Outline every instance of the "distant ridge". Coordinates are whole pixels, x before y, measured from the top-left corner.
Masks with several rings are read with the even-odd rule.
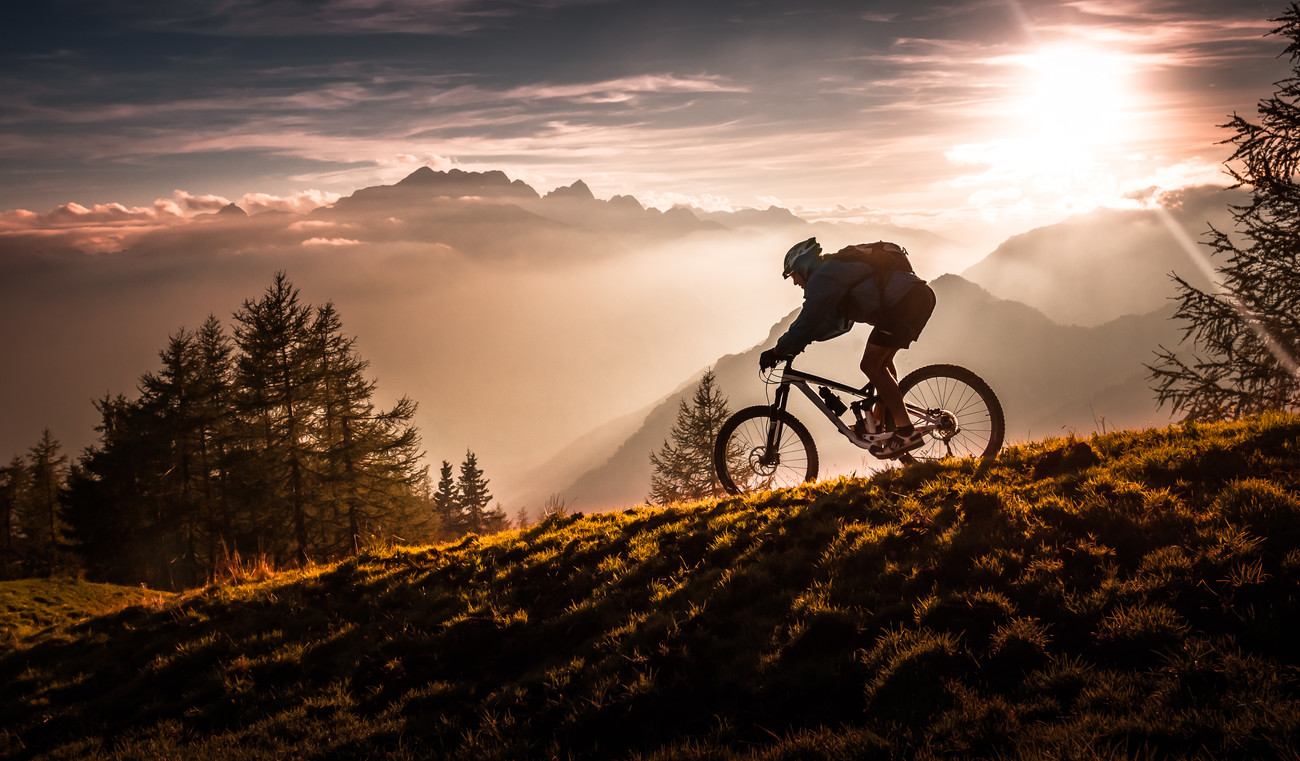
[[[1009,441],[1072,431],[1099,431],[1103,419],[1108,430],[1166,424],[1170,413],[1158,410],[1145,379],[1145,363],[1158,343],[1176,343],[1178,327],[1169,319],[1172,307],[1091,327],[1058,324],[1031,306],[998,297],[957,275],[945,275],[932,282],[940,304],[921,341],[899,356],[900,373],[931,363],[948,362],[965,365],[989,382],[1000,397],[1007,414]],[[611,509],[643,502],[652,472],[648,457],[667,437],[680,403],[693,392],[698,373],[648,412],[640,429],[570,484],[546,484],[544,491],[559,493],[586,510]],[[743,352],[719,358],[713,367],[719,387],[729,399],[732,411],[765,401],[765,387],[757,376],[757,354],[785,330],[797,311],[773,326],[768,339]],[[852,335],[812,346],[797,362],[798,367],[848,380],[860,376],[857,366],[869,326],[858,326]],[[796,393],[792,409],[805,418],[823,453],[823,478],[835,469],[864,471],[882,466],[842,440]],[[532,504],[540,504],[545,495],[535,493]]]
[[[560,187],[555,189],[547,193],[543,198],[550,199],[573,199],[582,201],[595,200],[595,196],[583,180],[578,180],[568,186]]]
[[[1209,250],[1198,243],[1211,224],[1224,231],[1233,229],[1228,207],[1238,196],[1216,186],[1186,189],[1163,200],[1169,204],[1165,211],[1100,209],[1010,237],[982,260],[960,273],[998,296],[1027,303],[1060,323],[1094,326],[1124,314],[1141,314],[1163,307],[1176,291],[1169,275],[1175,272],[1200,288],[1209,286],[1200,264],[1189,257],[1208,260]],[[1170,230],[1171,223],[1198,244],[1194,252],[1186,252]]]
[[[479,196],[510,196],[524,198],[535,198],[539,196],[532,187],[520,180],[511,181],[504,172],[497,170],[482,172],[468,172],[458,169],[443,171],[436,171],[427,166],[417,169],[392,187],[407,188],[434,189],[445,195],[456,197]]]

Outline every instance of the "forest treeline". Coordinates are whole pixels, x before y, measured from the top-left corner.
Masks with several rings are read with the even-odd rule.
[[[178,329],[160,352],[161,367],[141,376],[137,398],[108,395],[94,402],[100,417],[97,442],[71,463],[49,430],[24,456],[15,456],[0,472],[0,515],[4,530],[0,578],[83,571],[95,579],[165,588],[191,587],[210,581],[223,567],[254,560],[276,567],[337,558],[376,542],[416,543],[500,530],[509,524],[500,508],[490,507],[489,481],[469,450],[456,478],[446,460],[435,489],[422,459],[419,431],[411,422],[418,405],[406,396],[384,411],[374,406],[375,383],[333,304],[306,305],[285,273],[278,273],[261,298],[245,300],[229,328],[212,315],[196,330]]]

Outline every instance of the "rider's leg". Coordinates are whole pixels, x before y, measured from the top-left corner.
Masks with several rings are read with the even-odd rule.
[[[891,413],[896,427],[910,427],[912,423],[904,402],[897,380],[893,359],[899,349],[877,345],[868,341],[860,367],[870,380],[879,395],[882,402]]]

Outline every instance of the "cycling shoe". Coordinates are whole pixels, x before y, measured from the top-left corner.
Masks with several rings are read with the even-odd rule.
[[[914,432],[909,435],[902,435],[896,432],[892,436],[880,444],[872,447],[868,450],[875,456],[886,459],[891,459],[899,457],[908,452],[920,447],[925,443],[924,434],[920,432]]]

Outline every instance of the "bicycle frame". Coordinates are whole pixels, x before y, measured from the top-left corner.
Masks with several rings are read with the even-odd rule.
[[[869,411],[863,416],[867,429],[867,436],[860,436],[842,419],[843,412],[837,413],[830,408],[819,392],[814,392],[813,386],[851,397],[852,401],[846,405],[844,413],[858,404],[869,409],[879,398],[870,382],[861,388],[854,388],[843,383],[797,370],[787,361],[781,373],[772,406],[774,410],[784,410],[788,402],[790,386],[801,391],[826,418],[832,422],[840,433],[859,448],[868,449],[888,438],[893,432],[879,430],[873,417]],[[913,416],[916,429],[927,434],[941,427],[936,417],[940,411],[927,410],[905,402],[909,414]],[[769,451],[774,451],[782,433],[780,419],[774,416],[772,428],[769,432]]]

